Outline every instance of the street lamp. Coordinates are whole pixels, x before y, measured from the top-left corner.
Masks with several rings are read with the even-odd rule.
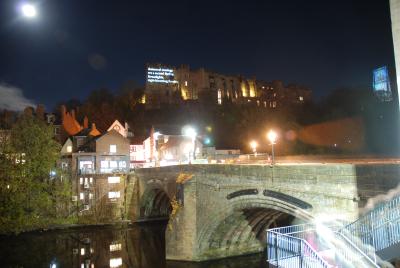
[[[271,142],[272,152],[272,159],[271,163],[272,165],[275,164],[274,153],[274,144],[276,144],[276,141],[278,136],[276,132],[272,130],[270,130],[267,135],[268,140]]]
[[[182,130],[183,135],[186,136],[190,137],[192,141],[192,153],[190,158],[189,156],[189,161],[190,163],[191,158],[195,159],[195,142],[197,134],[196,130],[193,127],[189,126],[185,126]]]
[[[253,152],[256,157],[257,155],[257,151],[256,151],[258,144],[255,140],[254,140],[250,142],[250,147],[251,147]]]

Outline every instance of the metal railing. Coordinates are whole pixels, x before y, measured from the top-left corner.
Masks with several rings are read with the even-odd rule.
[[[349,236],[344,235],[342,232],[337,231],[333,234],[335,234],[335,238],[333,242],[333,246],[335,249],[335,261],[338,267],[368,267],[379,268],[376,262],[375,252],[370,250],[364,245],[363,245],[354,239],[350,239]]]
[[[312,246],[306,241],[305,237],[311,238],[311,237],[315,238],[315,227],[310,224],[297,225],[267,230],[267,260],[269,264],[279,267],[297,267],[324,268],[333,267],[325,261],[314,248],[317,247],[322,249],[323,245],[317,242]]]
[[[393,199],[380,205],[357,220],[341,229],[339,232],[345,236],[368,256],[376,261],[375,252],[382,250],[395,244],[400,242],[400,196],[398,196]]]

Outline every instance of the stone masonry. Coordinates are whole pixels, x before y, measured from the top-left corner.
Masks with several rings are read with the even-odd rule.
[[[316,220],[333,220],[352,221],[356,219],[369,198],[385,193],[389,190],[397,187],[399,182],[400,166],[396,164],[339,164],[277,165],[272,167],[265,165],[198,165],[176,166],[138,170],[130,176],[131,186],[127,196],[128,214],[131,220],[147,219],[153,217],[170,216],[169,223],[166,232],[166,258],[172,260],[199,261],[253,253],[262,251],[266,229],[292,223],[296,221],[305,222]],[[175,183],[179,174],[192,174],[191,178],[181,183]],[[170,203],[174,198],[179,205],[171,208]]]

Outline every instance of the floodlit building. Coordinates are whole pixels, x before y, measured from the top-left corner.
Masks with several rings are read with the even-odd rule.
[[[149,109],[162,107],[163,105],[180,104],[186,101],[193,101],[207,103],[215,103],[221,105],[226,102],[244,105],[255,105],[266,108],[276,108],[282,105],[297,103],[302,104],[311,98],[311,90],[297,85],[290,85],[285,87],[281,81],[266,82],[257,80],[254,78],[249,79],[239,75],[228,75],[222,74],[202,68],[195,70],[190,69],[189,65],[182,65],[178,68],[157,63],[159,64],[147,64],[146,68],[147,76],[145,90],[146,107]]]

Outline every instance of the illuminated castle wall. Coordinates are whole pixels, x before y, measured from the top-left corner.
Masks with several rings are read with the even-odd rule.
[[[301,103],[305,102],[311,98],[311,91],[303,87],[297,85],[293,85],[285,87],[282,82],[276,81],[269,83],[258,81],[254,78],[250,79],[237,75],[226,75],[200,68],[192,71],[188,65],[182,65],[178,68],[160,64],[147,64],[146,69],[147,78],[145,90],[146,108],[159,108],[164,104],[178,104],[183,102],[192,100],[202,102],[210,102],[220,104],[227,102],[238,104],[256,105],[267,108],[275,108],[279,107],[283,104]]]

